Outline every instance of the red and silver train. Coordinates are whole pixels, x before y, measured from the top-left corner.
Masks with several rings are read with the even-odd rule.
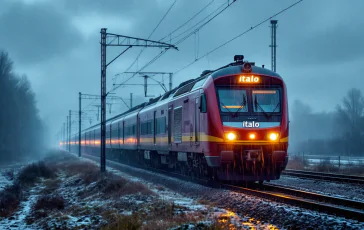
[[[106,155],[108,159],[118,160],[127,163],[148,165],[152,167],[163,167],[189,175],[197,177],[206,177],[224,181],[265,181],[279,179],[281,172],[285,169],[288,159],[287,155],[289,127],[287,93],[284,81],[278,74],[267,69],[258,67],[253,63],[243,61],[243,55],[236,55],[232,63],[213,71],[204,71],[200,77],[183,82],[176,88],[159,97],[137,106],[107,121],[106,142]],[[81,135],[81,153],[100,155],[100,123],[83,131]],[[78,134],[70,140],[71,151],[78,152]]]

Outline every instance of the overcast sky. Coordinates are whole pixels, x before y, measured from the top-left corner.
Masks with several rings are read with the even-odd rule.
[[[14,61],[17,73],[28,75],[36,94],[41,117],[48,123],[53,134],[59,130],[70,109],[78,110],[78,92],[93,94],[100,94],[100,29],[104,27],[111,33],[147,38],[175,0],[0,0],[0,49],[6,49]],[[311,105],[315,111],[331,111],[350,87],[357,87],[363,90],[364,54],[364,1],[358,0],[305,0],[277,17],[278,22],[277,37],[277,71],[285,80],[288,88],[289,104],[298,99]],[[175,72],[195,59],[196,43],[198,47],[198,55],[201,56],[221,44],[295,2],[295,0],[284,0],[276,1],[266,0],[256,1],[239,0],[199,31],[198,36],[192,36],[178,46],[179,51],[171,50],[143,71],[156,71]],[[235,54],[242,54],[249,60],[270,68],[270,28],[267,22],[199,61],[174,76],[174,86],[185,80],[197,77],[204,69],[214,69],[231,62]],[[150,39],[159,40],[175,29],[208,4],[212,0],[178,0],[172,9],[153,34]],[[108,90],[112,89],[113,79],[116,74],[124,71],[135,59],[141,48],[132,48],[109,66],[107,73],[108,83]],[[185,30],[218,8],[225,0],[216,0],[192,21],[171,36],[172,38]],[[130,91],[134,93],[136,102],[144,99],[142,86],[128,86],[115,91],[116,95],[128,98]],[[136,71],[161,51],[159,48],[147,48],[130,71]],[[120,51],[121,47],[109,47],[107,51],[109,61]],[[163,92],[160,87],[152,86],[148,89],[151,94],[158,95]],[[115,113],[124,111],[126,107],[119,104],[112,107]],[[136,77],[129,83],[142,83],[142,78]],[[116,83],[125,80],[126,76],[116,78]],[[90,105],[86,110],[97,109]],[[97,115],[91,114],[94,123]],[[93,101],[84,101],[85,106]],[[85,127],[90,123],[84,122]]]

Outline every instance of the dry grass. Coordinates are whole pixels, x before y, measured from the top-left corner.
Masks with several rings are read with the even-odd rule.
[[[63,221],[61,217],[69,215],[82,218],[86,216],[98,219],[98,222],[92,222],[93,227],[105,229],[167,229],[184,225],[188,223],[192,223],[199,227],[198,222],[205,219],[207,213],[204,211],[191,211],[186,207],[178,205],[172,202],[167,202],[163,200],[159,200],[155,193],[141,183],[130,181],[120,176],[108,172],[104,173],[100,173],[98,166],[90,162],[82,161],[75,157],[69,154],[58,154],[50,155],[41,162],[27,166],[23,170],[15,180],[19,185],[19,187],[10,187],[5,189],[7,198],[5,203],[0,202],[0,215],[8,216],[14,213],[20,202],[22,197],[22,187],[27,188],[37,182],[39,177],[47,178],[42,182],[45,188],[41,190],[40,197],[33,206],[31,214],[25,219],[28,224],[36,223],[46,227],[50,220],[54,220],[54,224],[59,224]],[[201,224],[199,229],[227,229],[225,227],[229,221],[221,218],[211,225]],[[91,198],[92,201],[102,201],[107,200],[108,205],[92,206],[87,205]],[[70,207],[71,201],[66,200],[57,193],[63,194],[64,190],[72,192],[63,195],[66,199],[72,193],[72,202],[76,200],[77,204]],[[200,199],[199,203],[206,205],[214,205],[209,201]],[[121,211],[133,211],[132,215],[123,215]],[[1,211],[8,210],[9,206],[15,208],[7,213],[2,214]],[[157,191],[164,191],[164,187],[158,186]],[[100,214],[103,218],[98,218]],[[105,219],[107,223],[105,226]]]
[[[94,164],[90,162],[81,161],[77,159],[76,160],[70,161],[62,161],[55,165],[53,166],[56,168],[61,171],[63,171],[66,175],[68,177],[76,175],[80,175],[84,177],[83,179],[84,179],[88,180],[85,182],[91,182],[97,180],[97,176],[96,179],[91,178],[87,178],[88,174],[92,173],[94,175],[99,176],[94,173],[98,173],[100,171],[98,167]]]
[[[196,201],[199,202],[197,203],[207,206],[216,206],[216,203],[206,199],[200,199]]]
[[[305,168],[309,166],[309,164],[308,160],[300,156],[296,156],[294,155],[289,158],[287,166],[287,169],[304,170]]]
[[[107,220],[109,224],[100,229],[105,230],[137,230],[141,229],[142,225],[142,222],[138,216],[139,215],[134,214],[130,215],[122,215],[112,212],[106,212],[108,213],[103,213],[103,217]]]
[[[42,218],[48,217],[54,210],[63,210],[65,207],[65,200],[61,196],[57,194],[52,194],[54,195],[44,195],[39,198],[33,206],[32,209],[31,215],[27,216],[26,218],[26,222],[27,224],[31,224],[38,220]]]
[[[4,172],[4,176],[9,180],[14,180],[15,176],[14,175],[14,170],[13,169],[9,169],[11,170],[6,170],[8,171]]]
[[[21,201],[23,197],[23,192],[28,189],[28,187],[33,185],[37,182],[39,178],[51,178],[55,177],[55,173],[51,169],[46,166],[44,162],[40,162],[31,164],[23,168],[19,173],[15,179],[13,185],[7,186],[4,190],[0,192],[0,217],[8,217],[12,215],[18,208]]]
[[[339,166],[337,162],[333,163],[335,162],[330,161],[330,156],[326,159],[321,160],[319,163],[311,165],[310,166],[309,161],[301,156],[293,155],[295,156],[291,156],[288,162],[287,169],[302,170],[309,170],[319,172],[338,173],[354,175],[359,175],[364,176],[364,167],[361,165],[364,165],[364,162],[355,163],[343,165]]]
[[[106,196],[108,198],[115,198],[131,194],[155,195],[152,191],[141,183],[133,182],[119,176],[115,175],[111,173],[100,173],[99,170],[95,171],[93,170],[86,173],[82,173],[79,175],[85,185],[95,182],[95,185],[79,192],[78,195],[82,197],[87,197],[100,192],[102,196]]]
[[[140,206],[140,210],[132,213],[132,215],[121,215],[116,211],[111,210],[107,211],[102,214],[103,218],[108,221],[108,224],[101,229],[143,229],[147,230],[152,229],[167,229],[178,226],[188,223],[196,223],[204,218],[204,215],[202,215],[198,212],[188,212],[186,207],[176,205],[173,203],[158,200],[156,201],[145,205]]]
[[[40,177],[45,178],[54,178],[56,175],[54,171],[52,170],[47,166],[45,164],[43,161],[39,161],[41,162],[31,164],[23,168],[19,173],[17,177],[17,181],[22,185],[29,186],[33,185]]]
[[[56,194],[52,195],[45,195],[40,197],[34,205],[33,209],[36,210],[42,210],[40,209],[46,210],[50,210],[48,211],[55,210],[60,210],[64,209],[65,205],[65,200],[60,195]]]
[[[354,175],[363,176],[364,176],[364,167],[359,165],[360,166],[356,165],[351,165],[353,166],[344,167],[346,168],[341,168],[341,173]],[[363,165],[364,165],[364,164],[360,164]]]
[[[8,217],[12,215],[17,209],[19,205],[22,198],[23,194],[22,188],[20,184],[16,182],[13,185],[5,187],[5,189],[4,190],[0,192],[0,217]]]
[[[61,182],[60,179],[56,178],[51,178],[53,179],[48,179],[43,182],[43,185],[46,187],[42,190],[41,194],[47,195],[45,194],[51,194],[57,190],[60,186]]]
[[[323,172],[327,172],[336,173],[340,171],[339,167],[333,164],[329,159],[322,160],[319,164],[315,165],[312,167],[314,171]]]

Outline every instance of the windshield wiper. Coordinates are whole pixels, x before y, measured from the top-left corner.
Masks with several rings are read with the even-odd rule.
[[[232,110],[231,112],[224,103],[220,102],[221,105],[231,114],[232,114]]]
[[[269,117],[269,118],[273,116],[273,114],[276,110],[278,107],[279,104],[280,106],[280,102],[279,101],[274,109],[271,113]]]
[[[255,94],[254,100],[254,104],[257,111],[257,107],[258,105],[260,109],[264,114],[267,118],[270,118],[269,114],[263,109],[257,101],[257,98]]]
[[[232,116],[233,118],[236,117],[237,113],[243,108],[246,106],[246,98],[244,94],[243,97],[244,95],[243,100],[240,106],[237,110]]]

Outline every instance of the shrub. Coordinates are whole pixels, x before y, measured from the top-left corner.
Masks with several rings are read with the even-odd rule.
[[[30,215],[26,217],[26,222],[27,224],[31,224],[35,222],[36,220],[47,217],[50,211],[57,210],[63,210],[65,206],[65,202],[63,198],[63,197],[60,196],[56,194],[57,195],[45,195],[41,196],[33,206],[32,211]]]
[[[42,194],[50,194],[58,189],[60,185],[60,180],[58,179],[48,179],[50,180],[45,180],[44,183],[45,187],[42,191]]]
[[[8,217],[14,213],[14,212],[18,207],[22,198],[22,189],[21,184],[17,183],[12,184],[14,185],[8,186],[0,193],[0,216],[3,217]]]
[[[12,169],[10,170],[6,170],[8,171],[4,172],[4,176],[10,180],[14,180],[14,170]]]
[[[60,210],[64,209],[65,203],[64,199],[60,196],[56,194],[57,195],[45,195],[40,197],[34,205],[33,210],[37,211],[38,210]]]
[[[136,214],[134,213],[131,215],[124,215],[108,213],[108,215],[104,215],[104,216],[108,222],[108,224],[101,229],[106,230],[112,230],[116,229],[125,230],[137,230],[141,228],[142,224],[142,222]]]
[[[314,166],[314,170],[316,171],[323,172],[337,172],[339,171],[339,167],[333,164],[330,160],[331,159],[325,159],[318,164]]]
[[[55,177],[55,172],[53,171],[48,167],[47,167],[43,161],[40,162],[31,164],[25,167],[20,171],[18,175],[17,180],[21,185],[31,185],[36,182],[39,177],[47,178],[51,178]]]
[[[294,156],[290,156],[288,161],[287,168],[289,169],[293,169],[300,170],[305,169],[305,167],[309,166],[309,164],[308,160],[302,157],[297,155],[292,155]]]

